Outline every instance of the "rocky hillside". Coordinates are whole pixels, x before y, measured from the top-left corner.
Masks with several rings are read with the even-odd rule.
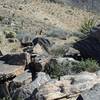
[[[100,100],[100,18],[99,13],[97,13],[100,9],[100,4],[99,0],[94,0],[96,1],[90,0],[0,0],[0,100]]]
[[[12,0],[14,1],[8,0],[1,0],[0,3],[0,27],[4,29],[9,27],[12,28],[13,28],[13,30],[18,32],[19,33],[25,32],[29,33],[38,34],[42,32],[44,35],[48,30],[52,30],[52,28],[60,28],[64,30],[77,31],[82,21],[84,21],[84,18],[96,17],[98,16],[96,16],[90,12],[87,12],[85,9],[81,10],[77,8],[72,7],[68,5],[67,6],[62,4],[63,3],[57,3],[56,0],[55,1],[51,0],[27,0],[29,1],[23,0]],[[62,0],[60,1],[64,2]]]

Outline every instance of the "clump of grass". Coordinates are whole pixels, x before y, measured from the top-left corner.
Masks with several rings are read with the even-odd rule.
[[[87,36],[92,28],[95,26],[96,26],[96,20],[93,18],[89,18],[91,19],[85,19],[81,26],[79,30],[80,32],[84,33],[85,36]]]
[[[7,29],[5,30],[4,31],[5,37],[8,38],[15,38],[16,36],[16,32],[15,32],[11,30]]]
[[[80,63],[78,65],[78,67],[77,65],[75,69],[75,67],[72,69],[78,71],[76,72],[86,71],[90,72],[94,72],[98,70],[100,70],[99,64],[98,64],[96,60],[91,59],[88,59],[84,60],[80,61]]]

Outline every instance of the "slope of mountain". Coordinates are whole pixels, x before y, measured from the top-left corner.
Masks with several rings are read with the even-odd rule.
[[[20,32],[24,32],[38,34],[41,32],[44,34],[45,33],[49,30],[53,28],[60,28],[66,30],[73,31],[77,31],[80,25],[84,20],[84,18],[96,17],[97,17],[96,15],[91,13],[92,12],[88,12],[85,10],[81,10],[77,8],[72,7],[69,5],[64,5],[63,3],[59,2],[56,3],[57,0],[28,0],[29,1],[25,0],[0,0],[0,25],[1,29],[9,28],[10,27],[14,29],[15,31]],[[61,0],[58,0],[59,1]],[[65,0],[62,0],[63,1]],[[69,0],[66,0],[67,1]]]

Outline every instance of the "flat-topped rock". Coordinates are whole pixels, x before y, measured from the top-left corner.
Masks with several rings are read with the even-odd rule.
[[[9,78],[20,75],[20,74],[24,72],[24,66],[10,65],[3,63],[5,62],[0,61],[0,82],[3,81],[3,82],[9,80]]]
[[[30,99],[30,97],[35,89],[39,87],[47,82],[51,80],[52,79],[48,76],[50,75],[48,75],[43,72],[39,72],[38,74],[37,72],[37,76],[36,79],[29,84],[24,85],[21,87],[17,89],[16,88],[16,92],[15,90],[14,93],[12,97],[12,100],[18,100],[19,97],[20,99],[21,100],[27,100],[25,99],[32,100],[36,100],[34,99]]]
[[[32,80],[32,76],[30,72],[26,71],[25,72],[19,75],[13,79],[13,82],[16,83],[25,84],[23,85],[30,83]]]
[[[5,74],[11,74],[11,73],[16,75],[16,76],[22,73],[23,71],[24,73],[24,67],[22,66],[10,65],[6,64],[2,64],[1,66],[0,64],[0,75]]]

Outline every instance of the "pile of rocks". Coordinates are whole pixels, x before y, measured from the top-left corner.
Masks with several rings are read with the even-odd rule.
[[[1,98],[9,96],[13,99],[11,100],[19,100],[17,99],[24,100],[62,100],[93,100],[93,98],[96,98],[96,100],[99,100],[100,96],[99,94],[100,80],[100,71],[96,72],[97,73],[82,72],[76,75],[68,75],[62,76],[61,75],[60,80],[55,79],[51,79],[49,75],[43,72],[37,72],[36,76],[35,77],[33,81],[32,78],[32,73],[28,70],[25,71],[25,63],[18,65],[14,65],[12,62],[13,65],[9,65],[4,63],[5,60],[6,62],[6,58],[9,58],[9,60],[14,60],[14,58],[21,59],[19,60],[21,61],[17,60],[16,64],[19,62],[23,62],[23,59],[26,63],[28,57],[27,57],[26,53],[25,53],[21,54],[16,54],[12,56],[4,56],[0,58],[4,61],[1,61],[0,64],[3,66],[0,66],[0,88],[2,91],[1,93],[0,91],[0,96]],[[47,62],[47,56],[44,61],[44,59],[42,55],[41,57],[41,61],[37,58],[40,58],[40,56],[36,56],[36,61],[40,63],[43,67]],[[65,60],[64,58],[60,59],[58,57],[57,61],[60,63]],[[25,55],[24,57],[22,56],[23,54]],[[97,95],[94,94],[96,93]],[[34,67],[36,67],[35,65]],[[43,71],[42,69],[41,71]],[[49,60],[48,61],[49,63]],[[45,62],[46,60],[46,63]],[[43,63],[45,64],[42,64]]]

